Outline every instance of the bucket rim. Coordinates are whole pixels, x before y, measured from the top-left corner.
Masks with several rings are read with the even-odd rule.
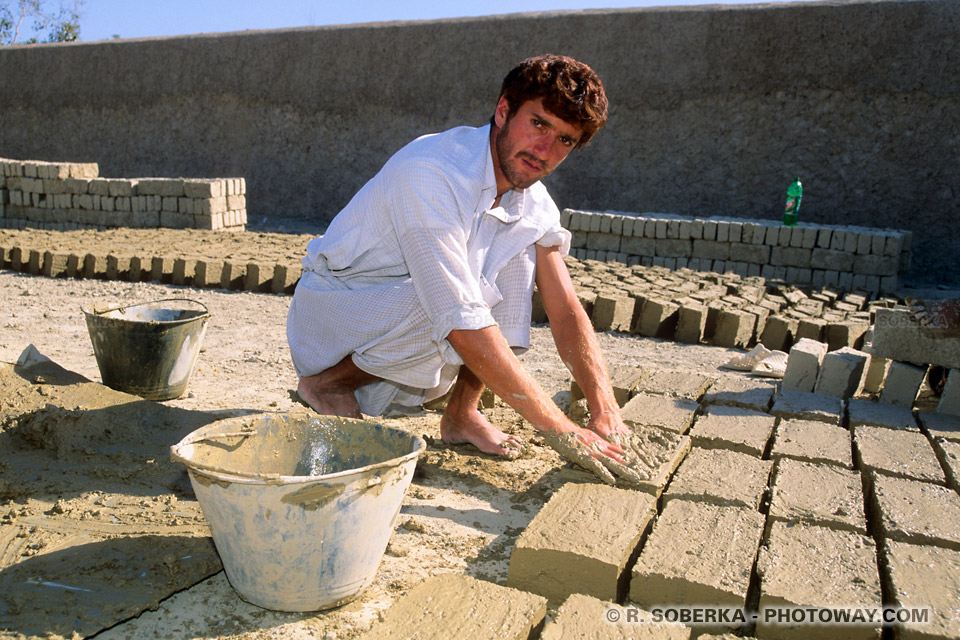
[[[81,310],[87,318],[105,319],[122,322],[141,323],[141,321],[131,320],[127,318],[109,318],[104,315],[117,310],[123,311],[133,308],[167,302],[188,303],[198,305],[202,310],[201,315],[175,320],[150,320],[151,324],[156,324],[166,326],[172,326],[208,319],[211,315],[207,305],[191,298],[174,297],[172,298],[164,298],[148,301],[137,302],[130,304],[116,304],[100,309],[94,308],[90,310],[81,306]]]
[[[210,465],[205,465],[189,460],[179,452],[182,447],[209,440],[224,438],[237,438],[254,436],[258,432],[253,428],[225,433],[203,433],[226,422],[239,420],[250,416],[227,418],[204,426],[187,435],[178,443],[170,447],[171,459],[184,465],[190,473],[195,473],[225,482],[248,485],[292,485],[322,482],[339,479],[350,476],[366,474],[388,468],[395,468],[414,460],[426,449],[426,442],[421,436],[376,422],[336,416],[317,416],[308,417],[310,421],[326,418],[348,423],[366,423],[388,431],[410,437],[414,445],[414,451],[379,462],[363,466],[327,474],[311,476],[268,473],[241,474]],[[281,413],[260,413],[261,417],[285,415]]]

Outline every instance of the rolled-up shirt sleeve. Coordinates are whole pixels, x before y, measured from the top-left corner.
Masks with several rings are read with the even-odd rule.
[[[395,181],[391,193],[391,215],[402,255],[408,267],[416,293],[431,322],[431,338],[445,351],[443,343],[451,331],[459,329],[479,329],[496,324],[482,291],[478,276],[472,272],[468,256],[466,232],[455,193],[445,176],[436,167],[426,163],[409,163],[404,169],[402,180]]]

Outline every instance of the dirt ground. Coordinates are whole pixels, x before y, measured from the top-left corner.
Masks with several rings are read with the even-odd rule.
[[[290,396],[296,382],[284,334],[289,296],[195,289],[150,283],[53,279],[0,270],[0,355],[0,389],[0,439],[5,453],[0,461],[0,593],[0,627],[30,636],[121,638],[352,638],[368,628],[395,599],[429,575],[456,571],[505,585],[510,554],[516,538],[555,489],[571,480],[590,482],[594,477],[565,463],[508,406],[500,405],[485,410],[495,425],[522,436],[528,445],[519,460],[503,461],[464,446],[446,446],[439,439],[439,412],[394,409],[381,422],[424,436],[428,443],[374,582],[355,602],[326,613],[292,614],[264,610],[241,601],[225,579],[183,467],[170,461],[168,447],[191,431],[218,418],[256,412],[305,410]],[[104,303],[146,301],[183,296],[204,303],[211,313],[202,352],[184,397],[166,402],[150,402],[103,387],[81,309]],[[309,235],[220,234],[213,238],[171,231],[106,238],[96,233],[35,237],[38,245],[61,241],[60,250],[70,252],[97,242],[113,242],[117,250],[146,251],[138,243],[212,258],[233,255],[295,259]],[[607,333],[599,336],[609,365],[637,364],[650,369],[699,371],[717,376],[742,375],[717,369],[736,351]],[[533,348],[521,360],[562,407],[568,403],[570,378],[555,351],[547,327],[533,327]],[[15,373],[12,365],[29,345],[56,363]]]

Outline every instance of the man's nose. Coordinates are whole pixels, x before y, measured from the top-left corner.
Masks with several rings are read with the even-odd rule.
[[[551,137],[545,135],[538,138],[534,146],[534,150],[537,156],[541,159],[546,159],[550,152],[552,141]]]

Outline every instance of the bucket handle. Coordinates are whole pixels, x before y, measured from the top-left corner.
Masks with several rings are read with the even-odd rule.
[[[200,318],[209,317],[210,313],[208,307],[199,301],[187,298],[164,298],[143,302],[137,302],[130,304],[119,304],[115,306],[99,309],[95,306],[89,311],[81,306],[81,312],[93,315],[98,316],[118,310],[122,312],[129,307],[167,302],[189,302],[200,306],[203,310],[203,315],[190,319],[193,320]]]
[[[194,444],[200,442],[215,440],[222,438],[235,437],[247,437],[257,435],[257,430],[251,430],[249,431],[244,431],[225,433],[212,434],[208,435],[200,434],[192,438],[188,437],[180,442],[179,445],[185,445]]]

